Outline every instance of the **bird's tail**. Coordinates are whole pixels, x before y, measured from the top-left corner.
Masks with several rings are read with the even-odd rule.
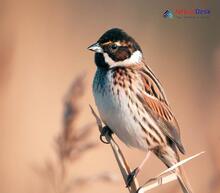
[[[188,181],[184,173],[184,171],[182,167],[178,167],[180,168],[177,168],[175,172],[176,172],[177,178],[180,185],[182,189],[183,193],[193,193],[191,186]]]
[[[171,146],[164,146],[159,148],[155,151],[154,152],[163,163],[168,167],[170,167],[180,161],[180,159],[176,148],[174,147],[176,146],[169,147]],[[181,166],[177,168],[176,168],[174,172],[177,176],[178,181],[182,189],[183,193],[193,193],[192,189],[184,173],[184,171],[182,167]]]

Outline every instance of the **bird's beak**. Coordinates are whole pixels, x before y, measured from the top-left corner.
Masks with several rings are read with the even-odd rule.
[[[88,47],[88,49],[97,53],[103,53],[103,50],[99,44],[100,43],[94,43],[96,44],[92,44],[92,45]]]

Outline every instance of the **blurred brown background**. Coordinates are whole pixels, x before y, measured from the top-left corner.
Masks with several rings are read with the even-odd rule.
[[[220,110],[220,37],[220,2],[203,0],[199,1],[166,1],[126,0],[114,1],[84,0],[80,1],[66,0],[0,0],[0,7],[0,119],[0,193],[37,193],[42,192],[42,182],[32,169],[33,165],[41,165],[46,160],[54,156],[54,139],[62,127],[63,98],[73,79],[82,72],[87,74],[87,85],[85,95],[82,99],[81,106],[84,112],[78,121],[79,125],[94,120],[87,105],[94,104],[91,88],[92,79],[96,68],[93,62],[93,54],[85,49],[91,44],[94,43],[103,32],[112,27],[119,27],[124,29],[140,43],[144,52],[146,61],[160,78],[164,86],[172,108],[175,113],[181,127],[183,142],[187,151],[186,157],[204,150],[207,151],[205,155],[188,163],[185,167],[194,190],[199,193],[220,192],[220,154],[219,150],[220,140],[219,120]],[[127,192],[110,148],[99,141],[99,146],[88,152],[69,169],[76,176],[91,176],[103,171],[112,171],[119,176],[119,182],[113,183],[99,182],[91,183],[78,189],[82,192],[101,193],[119,192],[123,193]],[[161,16],[166,9],[177,9],[207,8],[211,10],[211,15],[205,19],[165,19]],[[162,171],[164,167],[159,160],[152,156],[139,177],[141,183]],[[132,168],[139,164],[145,153],[121,145]],[[168,185],[155,189],[151,192],[178,192],[177,183],[173,182]],[[91,138],[98,142],[99,131],[94,127]]]

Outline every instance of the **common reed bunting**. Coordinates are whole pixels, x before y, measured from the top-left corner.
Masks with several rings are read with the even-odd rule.
[[[149,156],[150,152],[153,152],[168,168],[180,161],[178,151],[184,154],[185,151],[180,138],[180,133],[178,124],[172,112],[161,84],[147,64],[144,62],[143,53],[139,45],[134,39],[121,29],[114,28],[104,33],[96,43],[87,48],[95,52],[95,61],[97,69],[93,82],[93,93],[98,110],[102,120],[107,127],[121,139],[126,145],[146,151],[146,156],[142,163],[128,176],[127,183],[128,187],[135,176],[139,173]],[[191,193],[192,191],[185,177],[181,168],[177,168],[175,171],[179,182],[184,193]]]

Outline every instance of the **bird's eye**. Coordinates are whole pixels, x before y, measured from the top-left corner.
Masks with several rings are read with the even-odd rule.
[[[113,44],[109,47],[113,50],[115,50],[119,47],[115,44]]]

